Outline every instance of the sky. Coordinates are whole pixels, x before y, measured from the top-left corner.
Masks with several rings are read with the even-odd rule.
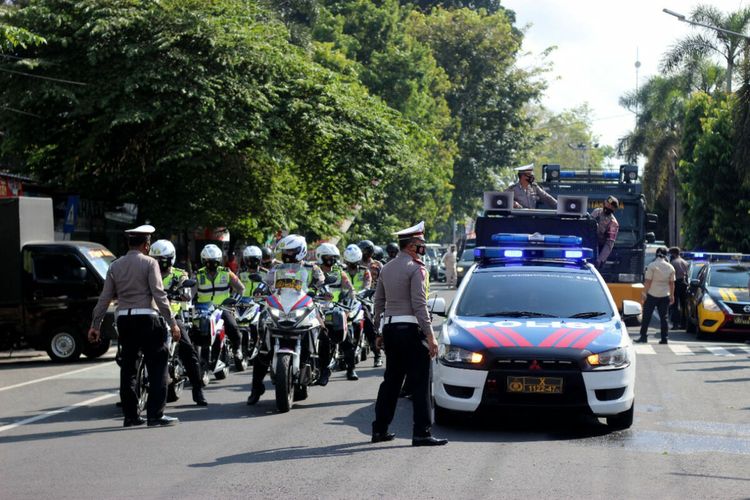
[[[520,60],[521,66],[537,64],[539,53],[549,46],[558,46],[549,58],[554,70],[546,76],[549,86],[542,101],[543,105],[556,113],[575,107],[587,102],[592,109],[594,135],[598,136],[600,144],[615,146],[617,139],[633,129],[635,115],[619,105],[619,98],[636,87],[636,60],[641,63],[638,73],[638,81],[641,86],[649,77],[659,74],[659,63],[664,53],[677,41],[699,30],[662,12],[663,7],[688,16],[697,5],[712,5],[726,13],[750,5],[750,0],[597,0],[503,0],[502,5],[516,12],[517,26],[525,30],[523,50],[531,53]]]

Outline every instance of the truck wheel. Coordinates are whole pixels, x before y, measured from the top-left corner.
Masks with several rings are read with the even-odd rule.
[[[93,359],[98,358],[105,354],[109,349],[111,345],[111,339],[101,340],[100,344],[88,344],[84,350],[83,348],[83,354],[88,358]]]
[[[53,362],[68,362],[77,360],[80,356],[82,351],[82,340],[76,329],[67,324],[54,329],[49,337],[46,350]]]

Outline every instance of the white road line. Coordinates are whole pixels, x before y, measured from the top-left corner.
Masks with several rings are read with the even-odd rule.
[[[657,353],[656,352],[652,346],[648,345],[636,345],[634,346],[636,354],[647,355],[654,355]]]
[[[33,384],[66,376],[110,365],[115,363],[114,361],[106,363],[100,364],[76,370],[46,377],[25,382],[9,386],[0,387],[0,392]]]
[[[108,393],[64,408],[51,411],[10,424],[0,427],[0,433],[9,430],[19,427],[23,425],[41,420],[60,414],[68,412],[76,408],[90,405],[102,400],[118,395],[118,393]]]
[[[746,353],[750,354],[750,347],[742,346],[738,347],[735,348],[739,350],[740,350]]]
[[[704,346],[704,348],[713,354],[717,356],[735,356],[734,354],[725,349],[721,347],[713,346]]]
[[[696,355],[687,345],[673,344],[669,344],[669,348],[671,349],[673,353],[679,356],[685,356]]]

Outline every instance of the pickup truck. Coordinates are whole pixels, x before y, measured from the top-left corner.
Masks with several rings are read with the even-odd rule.
[[[75,361],[82,354],[94,359],[106,353],[116,335],[113,326],[113,314],[108,314],[102,329],[102,342],[94,345],[89,343],[86,336],[94,306],[102,289],[109,264],[116,258],[107,248],[97,243],[77,241],[54,241],[54,230],[52,200],[48,198],[18,197],[0,200],[0,229],[5,241],[0,247],[0,256],[6,278],[0,290],[0,347],[7,349],[22,347],[45,350],[54,362]]]

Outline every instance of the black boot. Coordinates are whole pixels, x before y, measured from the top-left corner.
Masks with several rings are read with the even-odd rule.
[[[252,389],[250,396],[247,399],[247,405],[255,405],[259,400],[261,396],[265,391],[265,387],[262,385]]]
[[[354,381],[358,380],[359,378],[354,368],[355,366],[355,354],[353,346],[346,351],[345,356],[345,361],[347,369],[347,380]]]
[[[321,374],[320,378],[318,382],[318,385],[322,386],[326,386],[328,384],[330,376],[331,373],[329,368],[326,366],[321,370]]]
[[[208,404],[207,400],[206,400],[201,386],[193,386],[192,390],[192,394],[193,400],[198,406],[207,406]]]
[[[647,336],[641,336],[636,340],[634,341],[637,343],[647,343]]]

